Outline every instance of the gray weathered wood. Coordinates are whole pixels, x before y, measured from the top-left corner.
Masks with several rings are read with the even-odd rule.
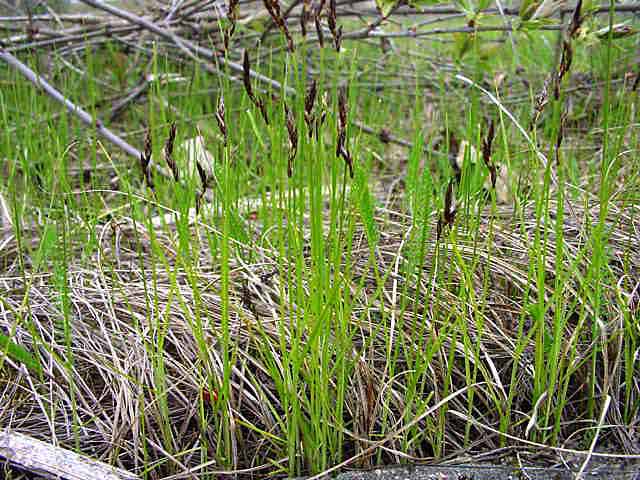
[[[93,480],[97,479],[110,480],[129,480],[138,479],[139,477],[127,471],[113,467],[107,464],[73,452],[10,430],[2,430],[0,434],[0,459],[5,459],[12,465],[21,469],[45,478],[71,480]]]

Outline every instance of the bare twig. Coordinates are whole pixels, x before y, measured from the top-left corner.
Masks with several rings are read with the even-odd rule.
[[[103,125],[99,119],[93,119],[91,115],[69,100],[60,92],[43,78],[7,51],[0,50],[0,59],[4,61],[10,66],[18,71],[26,78],[37,87],[41,89],[48,95],[66,107],[68,111],[80,119],[85,124],[89,126],[95,127],[98,133],[129,155],[139,159],[141,155],[140,151],[125,141]]]
[[[242,73],[243,69],[242,65],[228,60],[223,57],[218,55],[212,50],[198,45],[177,35],[170,30],[162,27],[144,18],[130,12],[96,0],[80,0],[84,3],[95,8],[108,12],[116,16],[138,25],[173,43],[190,56],[199,55],[205,59],[225,66],[237,73]],[[289,87],[285,87],[279,82],[254,71],[250,71],[250,76],[259,81],[267,84],[278,90],[292,90],[288,93],[293,93],[293,89]],[[199,60],[196,56],[194,60]]]

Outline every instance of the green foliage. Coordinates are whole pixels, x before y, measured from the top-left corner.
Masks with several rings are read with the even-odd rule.
[[[407,3],[412,6],[416,8],[422,8],[440,4],[443,3],[441,0],[411,0]],[[379,1],[381,0],[376,0]]]
[[[379,240],[379,234],[377,226],[374,219],[375,210],[374,205],[374,200],[369,190],[369,184],[368,179],[363,169],[357,169],[355,176],[355,183],[357,198],[358,199],[357,204],[360,212],[360,216],[364,224],[368,241],[371,247],[375,247]]]
[[[254,89],[267,103],[268,121],[230,78],[235,74],[214,75],[156,55],[150,60],[154,76],[176,72],[191,83],[154,82],[145,98],[132,106],[113,129],[141,147],[147,125],[152,135],[154,162],[163,166],[162,149],[170,123],[177,122],[177,143],[200,134],[215,160],[205,203],[194,210],[201,186],[196,175],[181,183],[154,173],[155,190],[145,184],[136,160],[125,158],[27,84],[3,69],[0,155],[18,179],[6,186],[21,202],[24,224],[38,226],[1,257],[8,277],[43,282],[53,294],[51,318],[13,313],[21,328],[50,329],[59,346],[49,358],[61,366],[72,403],[89,394],[110,403],[108,381],[121,388],[135,422],[131,429],[135,441],[118,444],[117,459],[138,458],[148,476],[162,476],[173,461],[215,464],[216,471],[242,468],[263,457],[265,475],[295,476],[321,472],[386,439],[395,444],[361,460],[368,466],[395,458],[394,449],[416,458],[445,455],[452,443],[481,449],[495,440],[474,443],[476,417],[512,436],[531,415],[532,400],[548,395],[537,411],[535,440],[554,447],[580,434],[566,417],[578,411],[580,422],[594,421],[602,380],[596,375],[610,364],[609,339],[615,340],[618,375],[609,378],[623,418],[630,424],[637,415],[638,325],[632,303],[635,237],[623,228],[635,221],[625,208],[637,202],[636,115],[637,94],[621,90],[602,101],[600,84],[610,79],[613,66],[629,68],[632,48],[613,47],[588,24],[574,44],[572,73],[586,71],[595,79],[592,91],[562,91],[560,99],[551,98],[538,123],[532,121],[533,99],[554,67],[554,32],[539,31],[553,20],[533,15],[540,5],[528,5],[512,45],[504,34],[458,33],[429,45],[407,65],[407,52],[415,53],[415,40],[393,39],[398,53],[381,58],[378,45],[350,43],[348,55],[302,46],[296,55],[257,51],[255,69],[303,93],[311,76],[318,81],[317,104],[307,113],[301,95],[286,97],[297,134],[294,156],[281,101],[264,84]],[[100,118],[109,112],[108,94],[76,72],[63,70],[54,79],[79,104],[92,105]],[[101,65],[125,60],[113,43],[103,58],[91,51],[92,72],[119,86],[133,84],[127,65]],[[481,148],[489,118],[497,125],[491,160],[499,166],[501,187],[514,187],[501,201],[488,184]],[[337,85],[349,83],[345,145],[354,159],[354,179],[336,151],[339,122]],[[0,351],[37,373],[39,359],[8,336],[0,336]],[[488,2],[460,2],[467,25],[490,26],[493,20],[478,13]],[[540,160],[556,145],[566,95],[573,95],[565,117],[567,136],[557,159]],[[214,119],[224,92],[228,138],[221,136]],[[105,378],[93,386],[76,367],[94,364]],[[448,227],[437,236],[449,185],[453,185]],[[69,416],[75,431],[93,427],[93,418]],[[85,183],[78,158],[92,159],[91,181]],[[485,90],[455,83],[455,72],[462,72]],[[39,307],[25,292],[8,292],[29,308]],[[317,136],[309,136],[306,122],[325,118]],[[390,134],[412,142],[411,150],[390,143]],[[73,145],[73,154],[62,159],[55,145]],[[369,125],[379,136],[366,136],[355,121]],[[59,392],[42,387],[57,409]],[[63,221],[42,220],[61,213],[61,205],[68,205]],[[434,69],[434,58],[447,60],[447,69]],[[176,161],[183,166],[184,148],[175,148]],[[377,5],[386,13],[397,3],[384,1]],[[470,418],[451,423],[452,413]],[[108,349],[90,350],[106,340]],[[53,276],[44,271],[54,260]],[[446,399],[455,394],[455,409]]]
[[[33,260],[33,264],[36,271],[40,269],[56,250],[58,246],[58,238],[56,226],[53,224],[46,224],[41,237],[39,246],[34,255]]]
[[[23,347],[15,342],[9,337],[1,333],[0,334],[0,353],[7,355],[10,358],[25,365],[30,370],[34,373],[38,374],[42,374],[42,367],[38,359],[33,354]]]
[[[398,3],[398,0],[376,0],[376,4],[383,16],[387,16],[394,9]]]

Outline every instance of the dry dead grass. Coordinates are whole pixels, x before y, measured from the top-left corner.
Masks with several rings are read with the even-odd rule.
[[[166,462],[165,466],[154,471],[154,478],[189,478],[188,468],[200,474],[218,470],[216,464],[202,465],[203,434],[215,446],[214,430],[201,425],[200,407],[213,423],[221,408],[236,422],[232,465],[246,475],[273,472],[286,460],[286,451],[278,439],[286,436],[278,416],[285,412],[263,353],[267,348],[277,360],[291,340],[298,305],[287,297],[287,281],[268,251],[258,251],[256,260],[249,265],[236,255],[231,266],[233,283],[230,331],[233,342],[232,395],[228,404],[212,407],[201,400],[207,385],[203,371],[219,378],[224,370],[220,353],[221,324],[220,272],[204,246],[194,264],[198,293],[194,295],[192,278],[175,263],[175,232],[157,230],[153,235],[168,263],[159,263],[150,246],[151,231],[125,217],[97,226],[101,249],[91,263],[71,255],[68,273],[70,330],[65,335],[60,287],[53,272],[30,275],[27,257],[24,276],[19,265],[18,248],[12,229],[4,228],[0,242],[0,288],[4,293],[0,308],[0,327],[4,333],[15,329],[15,341],[40,355],[46,372],[42,380],[10,361],[0,377],[0,424],[68,447],[79,446],[83,452],[135,471]],[[456,244],[428,242],[425,270],[420,277],[403,273],[410,217],[406,212],[379,209],[376,219],[384,228],[375,257],[381,272],[388,272],[382,291],[369,262],[371,254],[363,231],[353,238],[352,335],[351,381],[345,398],[343,426],[345,437],[343,454],[347,457],[365,449],[379,434],[383,417],[389,425],[400,425],[421,413],[414,401],[404,402],[407,389],[402,372],[412,366],[416,353],[433,348],[421,392],[432,393],[433,403],[468,385],[469,360],[479,371],[473,409],[469,412],[466,394],[448,400],[446,410],[474,418],[470,444],[465,448],[465,420],[448,414],[442,453],[452,456],[499,450],[501,437],[484,427],[499,428],[502,404],[509,394],[514,363],[517,387],[508,434],[524,439],[533,408],[535,337],[528,337],[521,355],[517,345],[533,326],[523,312],[526,292],[536,295],[529,273],[528,247],[538,229],[532,209],[527,209],[523,221],[509,209],[484,214],[475,239],[458,230]],[[607,300],[599,318],[599,336],[589,340],[583,322],[595,321],[589,314],[571,316],[564,330],[562,358],[578,353],[565,368],[571,373],[562,420],[560,439],[566,447],[579,447],[583,428],[593,426],[586,417],[590,368],[598,368],[597,398],[610,395],[613,400],[602,435],[618,452],[637,453],[640,440],[637,423],[625,423],[621,411],[627,389],[632,392],[631,404],[637,404],[640,387],[637,375],[631,375],[632,386],[624,385],[625,314],[637,319],[640,278],[640,223],[637,206],[612,206],[608,221],[611,283],[603,286]],[[599,211],[577,207],[577,217],[564,217],[566,271],[586,272],[590,260],[584,249]],[[430,460],[434,454],[430,437],[393,437],[381,447],[383,461]],[[167,329],[163,357],[169,419],[159,400],[151,350],[160,326]],[[572,275],[563,285],[563,296],[576,312],[591,310],[579,275]],[[554,293],[554,241],[547,242],[545,294],[549,299]],[[476,298],[485,298],[482,310],[458,297],[467,274],[472,276]],[[208,358],[200,355],[193,324],[198,316],[202,319]],[[416,428],[434,433],[441,410],[420,421]],[[397,357],[394,376],[390,377],[387,355],[390,340]],[[203,225],[192,226],[192,235],[202,234]],[[451,318],[464,319],[464,333]],[[463,263],[475,266],[469,273],[459,269]],[[374,458],[365,455],[359,465],[366,466]],[[594,366],[587,361],[595,352],[599,362]],[[27,228],[23,238],[37,244]],[[477,357],[469,356],[469,347],[479,349]],[[552,326],[553,307],[545,315]],[[164,425],[171,432],[168,438],[162,435]],[[34,333],[43,343],[33,344]],[[547,226],[552,240],[554,226]],[[640,335],[636,321],[633,334]]]

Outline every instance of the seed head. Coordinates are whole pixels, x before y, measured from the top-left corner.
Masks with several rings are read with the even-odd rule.
[[[289,143],[288,173],[288,177],[292,177],[293,173],[293,162],[297,153],[298,141],[298,133],[295,118],[292,112],[288,107],[286,103],[284,103],[284,106],[286,118],[286,124],[288,133]]]
[[[174,177],[175,181],[179,181],[179,171],[176,163],[173,157],[173,153],[177,127],[175,121],[171,125],[168,138],[167,139],[164,146],[164,154],[165,160],[172,172]]]
[[[146,182],[150,189],[154,188],[150,165],[152,154],[152,142],[151,133],[148,127],[145,135],[144,150],[141,154],[140,159],[141,168]]]
[[[228,139],[228,135],[226,123],[226,115],[225,110],[224,97],[221,93],[219,100],[218,105],[215,116],[219,129],[223,136],[226,145]]]

